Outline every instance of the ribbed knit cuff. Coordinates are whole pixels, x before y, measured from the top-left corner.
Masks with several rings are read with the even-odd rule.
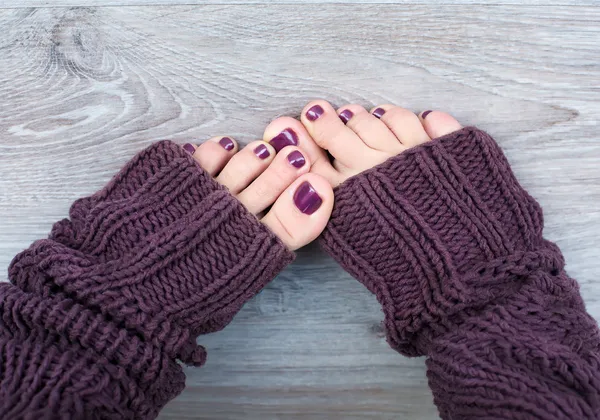
[[[515,178],[501,150],[489,135],[475,128],[469,127],[407,151],[370,170],[349,179],[336,189],[333,215],[321,239],[322,246],[349,272],[377,296],[384,309],[388,340],[394,348],[407,355],[426,354],[428,342],[438,333],[452,327],[452,318],[462,312],[479,308],[518,289],[520,276],[532,270],[561,270],[563,266],[562,256],[554,245],[542,239],[542,213],[537,203],[521,187]]]
[[[183,390],[185,375],[177,362],[158,347],[146,342],[134,332],[119,327],[104,317],[70,300],[58,296],[44,297],[29,294],[8,283],[0,283],[0,392],[2,396],[0,406],[0,418],[50,418],[49,413],[62,418],[87,418],[84,412],[95,412],[103,418],[155,418],[159,409]]]
[[[154,343],[170,355],[192,364],[203,364],[205,353],[195,347],[195,338],[198,334],[223,328],[241,307],[294,258],[285,245],[251,214],[223,187],[214,181],[180,146],[168,141],[162,141],[147,148],[130,161],[105,188],[92,196],[77,201],[70,210],[70,218],[56,223],[48,240],[38,241],[15,258],[9,270],[10,280],[24,291],[34,295],[67,298],[90,311],[103,315],[116,325],[140,335],[144,341]]]

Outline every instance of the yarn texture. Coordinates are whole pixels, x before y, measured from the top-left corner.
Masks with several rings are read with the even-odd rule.
[[[426,356],[429,382],[442,419],[600,419],[600,335],[595,321],[587,314],[576,282],[565,273],[563,257],[556,245],[542,238],[543,219],[539,204],[519,185],[498,145],[485,132],[469,127],[410,150],[344,182],[337,190],[333,215],[320,240],[323,248],[374,294],[382,305],[388,341],[393,348],[407,356]],[[129,162],[102,191],[73,203],[69,218],[55,224],[50,235],[16,256],[9,269],[9,283],[0,283],[0,419],[150,419],[184,387],[185,377],[179,363],[201,366],[207,354],[196,342],[196,336],[223,328],[239,309],[295,257],[280,241],[175,143],[164,141],[148,147]]]
[[[441,417],[448,419],[600,419],[600,337],[596,322],[586,313],[577,283],[565,273],[563,258],[557,246],[542,237],[543,220],[540,206],[518,183],[498,145],[484,131],[468,127],[410,150],[348,180],[336,189],[333,215],[321,239],[323,248],[377,297],[383,308],[385,329],[390,346],[407,356],[426,356],[428,380]]]
[[[285,245],[203,170],[181,147],[169,141],[162,141],[147,148],[130,161],[105,188],[93,195],[76,201],[70,209],[70,217],[55,224],[48,239],[40,240],[15,257],[9,268],[9,283],[0,283],[0,418],[5,419],[146,419],[156,417],[161,407],[183,390],[185,377],[178,361],[199,367],[206,360],[206,351],[195,343],[198,335],[224,328],[248,299],[257,293],[295,257]]]

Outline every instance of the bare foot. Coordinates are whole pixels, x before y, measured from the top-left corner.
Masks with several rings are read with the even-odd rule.
[[[206,171],[229,190],[249,211],[255,215],[293,251],[316,239],[325,227],[333,208],[333,191],[327,180],[315,173],[310,173],[311,161],[307,153],[296,146],[282,147],[275,147],[264,141],[255,141],[238,151],[239,145],[230,137],[215,137],[198,146],[187,144],[183,146]]]
[[[316,100],[309,103],[302,112],[300,121],[287,117],[282,117],[275,120],[265,129],[264,140],[270,141],[282,132],[293,132],[296,139],[296,143],[306,151],[312,162],[311,172],[323,176],[335,187],[350,177],[379,164],[390,158],[410,148],[460,129],[461,125],[450,115],[437,111],[425,111],[418,115],[401,107],[387,104],[378,106],[369,111],[359,105],[353,104],[346,105],[336,110],[325,100]],[[333,156],[333,162],[329,159],[325,150]]]

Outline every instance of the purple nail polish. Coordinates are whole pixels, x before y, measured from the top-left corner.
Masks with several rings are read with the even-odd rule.
[[[381,108],[378,108],[374,110],[372,114],[373,115],[378,118],[380,118],[385,114],[385,110]]]
[[[303,213],[309,215],[314,213],[321,206],[322,202],[321,198],[316,191],[309,182],[303,182],[297,189],[294,195],[294,202],[298,209]]]
[[[288,162],[293,166],[296,168],[301,168],[305,163],[306,162],[304,157],[301,152],[300,152],[296,150],[290,153],[287,157]]]
[[[315,105],[309,109],[306,113],[306,116],[309,121],[314,121],[318,119],[324,112],[323,108],[319,105]]]
[[[192,155],[195,153],[195,148],[192,144],[188,143],[187,143],[182,146],[185,151]]]
[[[350,110],[346,109],[339,114],[339,118],[341,119],[344,124],[347,124],[349,120],[353,117],[354,114]]]
[[[427,115],[428,115],[433,111],[429,110],[426,110],[428,111],[424,111],[421,116],[422,119],[425,119]]]
[[[256,156],[263,160],[269,157],[270,153],[268,149],[264,144],[259,144],[253,151]]]
[[[219,144],[226,150],[229,151],[233,150],[235,146],[233,140],[228,137],[224,137],[219,140]]]
[[[287,128],[269,141],[269,142],[274,148],[278,152],[285,147],[291,145],[298,145],[298,136],[291,128]]]

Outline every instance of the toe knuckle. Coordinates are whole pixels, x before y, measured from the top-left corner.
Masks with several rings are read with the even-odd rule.
[[[261,198],[263,198],[267,196],[269,191],[269,188],[265,185],[258,185],[255,191],[255,193],[256,197]]]
[[[331,137],[327,131],[325,130],[319,130],[314,134],[313,138],[317,145],[321,147],[322,148],[327,149],[329,144],[332,142]]]
[[[412,112],[404,108],[395,106],[386,112],[389,116],[397,119],[400,118],[405,118],[416,117],[416,115]]]
[[[275,189],[271,182],[267,180],[263,180],[263,182],[257,183],[256,188],[255,187],[254,192],[257,198],[262,199],[269,197]]]
[[[369,129],[372,122],[365,118],[361,118],[360,116],[356,117],[355,117],[350,121],[354,130],[358,132],[362,132]]]

